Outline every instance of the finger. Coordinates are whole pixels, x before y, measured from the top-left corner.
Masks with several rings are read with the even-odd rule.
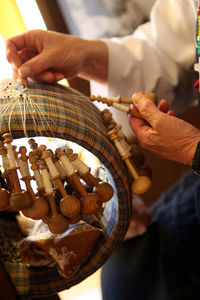
[[[25,42],[21,35],[18,35],[14,37],[9,39],[5,40],[6,52],[6,57],[9,63],[10,62],[16,69],[21,66],[22,62],[18,54],[18,52],[19,50],[24,48],[25,46]]]
[[[54,83],[58,81],[63,79],[64,78],[63,74],[59,73],[49,72],[44,72],[37,75],[38,76],[30,77],[35,81],[46,82],[50,83]]]
[[[27,49],[23,49],[23,50],[18,51],[18,55],[20,58],[22,62],[23,63],[24,63],[28,60],[32,58],[36,55],[38,54],[32,51],[28,51]]]
[[[169,110],[167,114],[171,116],[176,116],[175,112],[171,110]]]
[[[146,123],[147,122],[141,119],[130,116],[129,119],[129,124],[131,128],[138,138],[140,140],[144,133],[148,132],[151,127]]]
[[[52,67],[53,67],[53,62],[51,58],[49,57],[48,52],[49,51],[44,51],[30,59],[21,66],[18,70],[20,76],[24,78],[32,77],[37,76],[45,72]]]
[[[154,122],[159,111],[155,104],[146,96],[142,93],[137,93],[132,96],[133,103],[146,121],[152,126],[153,126]]]
[[[167,113],[169,109],[169,103],[165,100],[161,100],[158,108],[160,108],[158,109],[164,113]]]

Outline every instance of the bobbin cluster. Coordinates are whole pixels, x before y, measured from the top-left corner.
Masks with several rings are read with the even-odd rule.
[[[124,162],[129,172],[133,179],[133,183],[132,183],[131,187],[133,194],[139,195],[143,194],[149,190],[151,186],[151,180],[152,174],[151,170],[145,163],[145,158],[140,148],[136,138],[133,137],[131,141],[129,141],[122,131],[121,126],[116,123],[113,118],[111,113],[108,109],[104,109],[101,113],[104,123],[107,125],[108,135],[110,139],[114,144],[119,153],[120,157]]]
[[[42,219],[48,226],[50,231],[55,234],[60,234],[67,230],[69,225],[79,222],[85,216],[93,215],[99,212],[102,208],[103,203],[109,201],[113,195],[113,189],[111,185],[106,182],[102,182],[99,178],[94,177],[91,173],[91,169],[86,165],[72,149],[68,149],[64,152],[61,148],[57,148],[55,153],[44,145],[38,146],[34,139],[29,139],[29,143],[32,150],[27,155],[27,149],[23,146],[17,151],[17,147],[12,145],[13,138],[9,132],[3,135],[4,141],[0,141],[0,153],[2,157],[3,167],[3,176],[7,185],[7,189],[0,188],[0,210],[21,211],[27,217],[36,220]],[[31,182],[35,181],[38,191],[34,191]],[[21,186],[20,180],[24,181],[26,188],[24,191]],[[18,177],[20,172],[21,178]]]

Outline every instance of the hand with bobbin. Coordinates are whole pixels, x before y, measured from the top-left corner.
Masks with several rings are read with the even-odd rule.
[[[135,117],[130,116],[129,121],[131,128],[136,135],[142,147],[155,153],[165,158],[185,164],[191,166],[197,144],[200,139],[200,131],[192,125],[179,118],[175,117],[174,112],[168,110],[169,107],[167,101],[161,101],[159,110],[149,99],[149,98],[142,93],[135,93],[132,98],[134,105],[143,116],[143,120]]]

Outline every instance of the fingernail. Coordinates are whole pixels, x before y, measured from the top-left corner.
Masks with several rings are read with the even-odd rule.
[[[19,77],[16,78],[16,79],[20,84],[21,85],[25,87],[26,85],[27,87],[27,80],[23,78]]]
[[[30,67],[27,66],[23,66],[19,68],[18,71],[19,75],[24,78],[26,78],[30,76],[31,75],[31,71]]]
[[[133,93],[132,99],[134,103],[138,103],[143,97],[144,95],[140,93],[135,93],[134,95]]]

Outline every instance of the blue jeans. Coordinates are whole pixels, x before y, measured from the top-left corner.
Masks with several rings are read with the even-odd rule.
[[[119,248],[115,251],[102,268],[101,281],[103,300],[200,300],[200,194],[200,178],[189,171],[182,179],[169,190],[165,192],[155,204],[151,207],[152,217],[152,222],[145,234],[123,242]]]

